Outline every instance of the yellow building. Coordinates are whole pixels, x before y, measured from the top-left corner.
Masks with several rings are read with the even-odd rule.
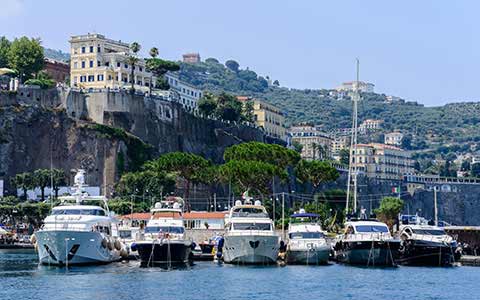
[[[156,83],[156,77],[152,77],[152,74],[146,70],[144,59],[139,59],[134,68],[134,78],[130,78],[131,76],[132,66],[128,64],[127,58],[130,53],[130,49],[129,44],[119,41],[111,40],[100,34],[88,34],[84,35],[72,36],[70,40],[71,50],[70,73],[71,87],[88,88],[129,88],[133,79],[135,84],[135,89],[139,90],[148,91],[150,82]]]
[[[267,135],[285,140],[287,139],[285,124],[285,118],[284,114],[280,109],[273,105],[267,103],[261,100],[255,99],[250,97],[240,96],[236,98],[242,102],[253,101],[253,108],[254,120],[257,126],[262,127]]]
[[[301,157],[305,159],[312,160],[322,160],[331,159],[332,155],[332,138],[328,134],[321,131],[316,127],[310,124],[303,123],[295,125],[290,128],[289,133],[292,143],[294,142],[298,143],[302,146]]]

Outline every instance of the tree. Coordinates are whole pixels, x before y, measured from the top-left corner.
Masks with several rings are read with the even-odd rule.
[[[232,71],[237,72],[239,71],[239,66],[238,62],[237,62],[233,60],[228,60],[225,62],[225,66]]]
[[[303,145],[297,141],[294,141],[293,140],[292,145],[296,152],[297,151],[299,153],[301,153],[303,149]]]
[[[279,174],[283,173],[283,177],[287,176],[286,172],[282,170],[278,167],[268,163],[259,161],[234,160],[230,160],[219,167],[218,171],[220,180],[225,183],[232,183],[237,192],[240,193],[248,190],[261,195],[268,193],[270,187],[270,183],[273,177]]]
[[[311,183],[312,187],[312,196],[316,192],[320,185],[327,182],[334,181],[339,177],[339,173],[329,162],[323,161],[312,160],[312,161],[305,160],[301,160],[295,168],[295,174],[298,180],[299,180],[303,183]]]
[[[152,47],[149,52],[150,55],[152,59],[155,59],[158,55],[159,53],[158,48],[154,47]],[[150,77],[149,89],[149,93],[151,96],[153,81],[153,71],[152,74]]]
[[[395,197],[386,197],[381,200],[380,207],[374,211],[380,220],[388,225],[391,230],[398,217],[398,214],[402,211],[404,204],[403,200]]]
[[[8,53],[8,61],[9,67],[17,71],[20,77],[20,81],[23,82],[25,80],[31,79],[33,75],[43,69],[44,63],[44,58],[43,49],[41,45],[40,39],[29,39],[27,37],[23,37],[14,40],[11,44]]]
[[[10,49],[11,43],[5,36],[1,36],[3,37],[0,37],[0,68],[3,68],[8,66],[8,54]]]
[[[340,155],[340,162],[345,165],[349,165],[350,153],[351,152],[347,149],[341,149],[339,153]]]
[[[470,171],[471,165],[469,160],[463,160],[461,166],[461,171],[467,172],[465,171]]]
[[[56,199],[58,198],[58,194],[59,188],[60,186],[65,184],[65,180],[66,178],[65,173],[63,169],[52,169],[51,172],[51,176],[53,180],[53,189],[55,193],[55,197]]]
[[[34,187],[34,182],[32,174],[27,172],[23,172],[25,173],[16,174],[16,175],[11,181],[12,185],[16,187],[18,189],[22,189],[25,202],[27,199],[27,190]]]
[[[51,180],[51,174],[49,169],[39,169],[34,171],[33,176],[35,186],[40,188],[41,192],[41,200],[44,201],[45,199],[45,188],[50,184]]]
[[[202,183],[208,184],[212,181],[211,162],[198,155],[182,152],[172,152],[160,156],[157,160],[150,161],[145,164],[145,169],[155,172],[172,172],[183,179],[185,183],[184,196],[188,206],[188,200],[191,183],[195,184]]]
[[[116,191],[118,195],[124,198],[134,195],[139,196],[143,196],[146,194],[160,199],[162,196],[174,191],[175,187],[175,177],[162,171],[158,171],[145,170],[147,171],[132,172],[123,174],[116,187]]]
[[[205,92],[200,100],[199,99],[198,105],[198,109],[200,114],[206,117],[209,117],[213,115],[217,108],[217,103],[213,94],[206,92]]]
[[[141,45],[137,42],[133,42],[130,46],[131,51],[127,57],[127,61],[131,68],[131,73],[130,77],[131,83],[131,88],[132,94],[135,90],[134,86],[135,82],[135,65],[139,62],[138,53],[141,49]]]
[[[243,105],[235,96],[222,92],[217,98],[217,108],[216,115],[221,119],[227,121],[238,121],[242,118]]]
[[[280,87],[280,84],[278,80],[275,80],[273,83],[273,85],[278,87],[279,85]]]
[[[42,89],[47,89],[51,88],[55,86],[55,82],[49,75],[49,74],[44,71],[39,71],[36,75],[34,79],[30,79],[25,82],[25,85],[36,85],[40,87]]]
[[[254,112],[254,102],[252,101],[246,101],[243,105],[242,115],[242,119],[245,121],[252,123],[254,122],[254,117],[255,119]]]
[[[295,151],[276,144],[269,144],[258,142],[250,142],[234,145],[227,148],[224,153],[224,161],[238,160],[258,161],[268,163],[275,166],[278,166],[281,170],[285,170],[289,166],[294,167],[300,160],[300,154]]]
[[[153,73],[157,78],[157,85],[161,88],[163,89],[167,89],[169,88],[168,83],[164,80],[163,76],[168,72],[178,71],[181,67],[175,62],[164,60],[155,57],[151,57],[153,58],[147,59],[146,63],[147,69]]]
[[[471,165],[471,176],[476,177],[480,177],[480,163],[475,163]]]
[[[212,64],[219,64],[219,61],[217,59],[213,58],[207,58],[205,61],[205,63]]]

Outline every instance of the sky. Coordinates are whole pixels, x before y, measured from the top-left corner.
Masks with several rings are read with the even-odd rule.
[[[159,48],[161,58],[177,60],[186,52],[199,52],[202,58],[214,57],[223,62],[229,59],[237,60],[242,68],[248,67],[258,74],[279,80],[281,85],[292,88],[333,88],[345,81],[353,80],[355,76],[355,58],[360,58],[360,79],[374,83],[376,91],[432,106],[453,102],[480,100],[479,78],[480,64],[480,39],[478,34],[480,1],[406,0],[401,1],[369,0],[337,0],[333,1],[307,0],[140,0],[76,0],[0,0],[0,34],[12,38],[22,36],[41,37],[44,47],[69,51],[68,39],[72,34],[101,33],[112,39],[140,43],[144,56],[153,45]]]

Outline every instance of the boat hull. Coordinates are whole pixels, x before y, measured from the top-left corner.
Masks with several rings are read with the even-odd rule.
[[[188,264],[191,260],[192,242],[181,240],[156,240],[152,241],[142,241],[134,244],[131,248],[137,250],[142,265],[147,266],[169,264]]]
[[[299,250],[287,250],[286,258],[288,264],[310,264],[314,265],[327,264],[329,259],[330,249],[327,245],[324,247],[315,249]]]
[[[374,266],[393,266],[396,264],[395,260],[398,256],[399,241],[353,241],[351,242],[342,242],[342,244],[336,246],[336,258],[339,262],[353,265]]]
[[[39,263],[46,265],[57,265],[61,266],[70,265],[99,264],[103,264],[121,260],[120,252],[114,249],[110,250],[109,248],[102,245],[102,241],[104,237],[101,233],[97,232],[77,231],[65,231],[58,230],[54,231],[38,231],[35,235],[37,240]]]
[[[225,236],[225,240],[223,248],[223,259],[225,263],[240,264],[274,264],[277,260],[279,248],[279,237],[275,235],[268,236],[258,235],[234,235],[230,236]]]
[[[415,240],[408,240],[401,245],[400,252],[400,256],[398,262],[403,265],[435,266],[450,266],[456,261],[455,252],[456,248],[455,245],[450,245],[438,242]]]

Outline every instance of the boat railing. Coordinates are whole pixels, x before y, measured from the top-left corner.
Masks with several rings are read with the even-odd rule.
[[[392,236],[388,233],[373,232],[371,233],[363,233],[345,234],[343,235],[343,239],[349,241],[363,241],[367,240],[382,241],[392,239]]]
[[[412,238],[427,241],[433,241],[448,242],[452,240],[454,239],[446,234],[444,235],[435,235],[419,234],[415,234],[415,232],[412,236]]]
[[[240,231],[229,231],[229,233],[228,234],[232,236],[248,236],[253,235],[270,236],[274,236],[275,234],[276,233],[272,231],[260,230],[242,230]]]

